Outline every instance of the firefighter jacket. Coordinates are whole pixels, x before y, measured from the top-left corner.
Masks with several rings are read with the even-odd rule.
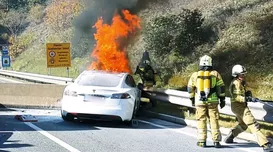
[[[140,70],[139,66],[137,66],[135,74],[139,74],[143,83],[145,84],[146,83],[150,83],[155,84],[155,73],[153,69],[150,65],[146,65],[143,71],[141,70]]]
[[[213,70],[211,71],[209,71],[210,85],[210,90],[206,101],[204,101],[200,100],[200,94],[197,93],[197,79],[201,77],[199,75],[198,77],[198,72],[194,72],[191,76],[188,83],[188,93],[190,94],[190,98],[195,98],[196,104],[203,104],[207,102],[211,103],[216,102],[214,103],[218,103],[219,98],[225,98],[225,85],[220,74],[217,71]]]
[[[246,93],[245,87],[245,83],[242,81],[238,79],[234,79],[233,81],[232,79],[231,85],[230,83],[229,89],[231,97],[231,102],[244,102],[246,101],[245,96],[245,91]]]

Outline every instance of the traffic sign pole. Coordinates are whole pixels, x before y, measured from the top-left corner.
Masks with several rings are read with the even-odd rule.
[[[68,77],[69,79],[69,67],[67,67],[67,71]]]

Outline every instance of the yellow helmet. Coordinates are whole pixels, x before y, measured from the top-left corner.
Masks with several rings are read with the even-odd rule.
[[[206,55],[205,55],[201,57],[200,60],[199,66],[212,66],[212,58],[210,56]]]

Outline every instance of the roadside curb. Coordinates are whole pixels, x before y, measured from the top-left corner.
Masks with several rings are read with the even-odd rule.
[[[4,108],[8,109],[11,108],[15,108],[30,109],[46,109],[59,110],[61,109],[60,106],[56,105],[57,106],[47,106],[31,105],[18,105],[4,104],[0,104],[0,108],[4,109]]]
[[[197,124],[197,121],[193,120],[189,120],[173,116],[165,114],[158,113],[150,111],[145,110],[144,112],[143,110],[143,114],[148,116],[171,122],[178,124],[185,125],[194,128],[196,128]],[[236,138],[248,141],[257,143],[254,137],[251,133],[244,132],[240,134],[236,137]],[[225,128],[221,127],[220,130],[222,135],[227,135],[229,132],[231,128]],[[210,133],[209,124],[208,126],[208,130]],[[223,137],[222,141],[223,143],[223,139],[224,139]]]

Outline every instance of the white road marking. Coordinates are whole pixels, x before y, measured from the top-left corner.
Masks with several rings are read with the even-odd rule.
[[[25,124],[32,128],[40,133],[53,141],[63,147],[71,152],[80,152],[80,151],[73,147],[61,140],[52,135],[45,131],[33,124],[29,122],[25,122]]]
[[[186,135],[192,137],[196,137],[196,135],[188,132],[186,132],[181,129],[175,129],[169,128],[165,126],[161,125],[146,121],[142,120],[137,120],[140,122],[148,124],[156,127],[165,129],[171,131]],[[248,152],[257,152],[249,149],[243,148],[242,148],[238,146],[234,145],[228,145],[229,147],[233,147],[235,149]],[[210,141],[213,141],[209,139],[207,139]],[[225,145],[227,144],[223,144],[221,145]]]

